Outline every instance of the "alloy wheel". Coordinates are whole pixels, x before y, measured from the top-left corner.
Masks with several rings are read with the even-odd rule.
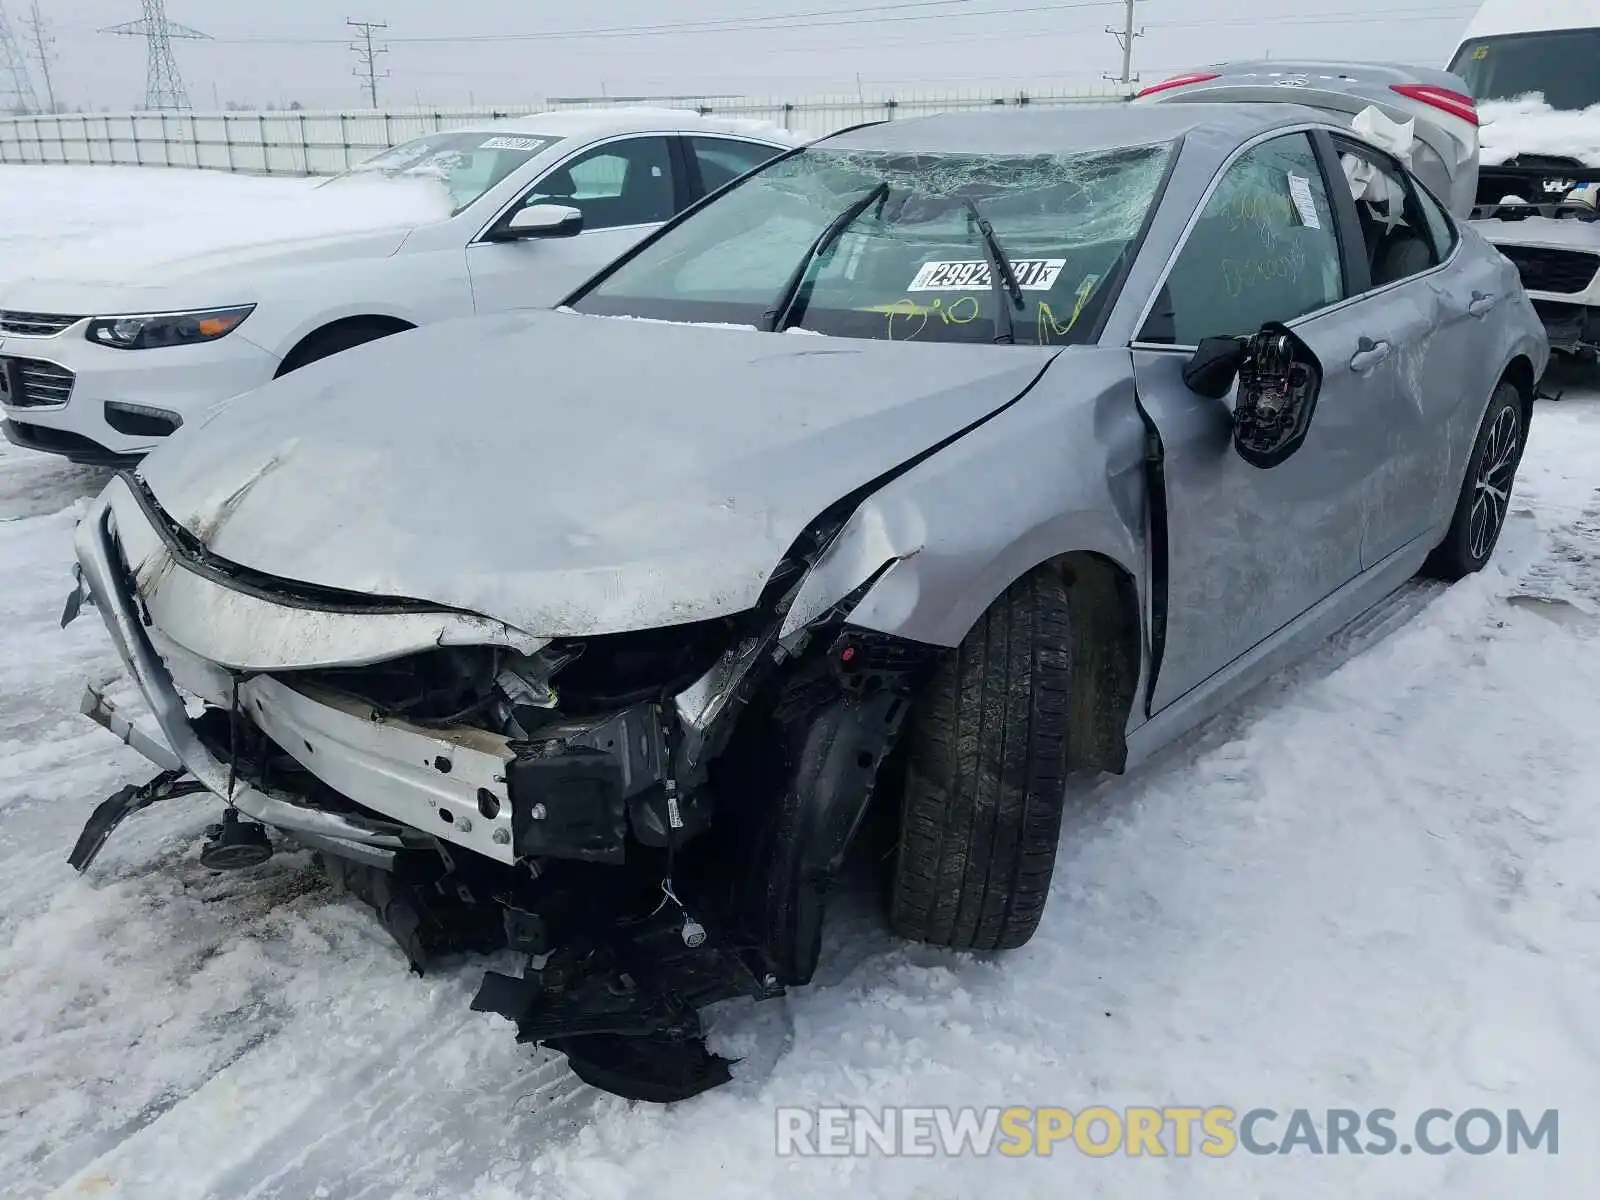
[[[1520,421],[1516,408],[1508,404],[1496,417],[1478,462],[1469,525],[1469,550],[1475,560],[1487,560],[1505,521],[1520,447]]]

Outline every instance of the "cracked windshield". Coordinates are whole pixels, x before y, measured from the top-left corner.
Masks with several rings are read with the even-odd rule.
[[[775,163],[645,249],[574,305],[581,312],[693,322],[725,323],[885,340],[1065,344],[1087,339],[1155,200],[1173,148],[1164,144],[1060,155],[941,155],[811,149]]]

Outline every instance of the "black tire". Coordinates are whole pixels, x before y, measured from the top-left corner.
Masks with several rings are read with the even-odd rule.
[[[375,321],[352,321],[345,324],[335,325],[312,335],[293,349],[284,359],[276,373],[280,377],[300,368],[343,351],[403,331],[393,325]]]
[[[898,935],[932,945],[971,950],[1010,949],[1027,943],[1045,911],[1065,803],[1073,681],[1070,617],[1066,585],[1057,572],[1041,568],[1016,583],[990,607],[956,652],[938,670],[919,699],[908,732],[905,785],[890,890],[890,924]]]
[[[1425,575],[1453,582],[1482,569],[1492,556],[1505,522],[1516,474],[1526,440],[1525,411],[1521,394],[1514,384],[1503,380],[1495,389],[1477,434],[1448,533],[1423,566]]]

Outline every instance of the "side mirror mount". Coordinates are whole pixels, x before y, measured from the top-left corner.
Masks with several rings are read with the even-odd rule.
[[[1273,468],[1291,457],[1305,441],[1316,406],[1322,379],[1322,368],[1306,343],[1282,324],[1270,323],[1245,343],[1244,360],[1238,370],[1239,387],[1234,413],[1234,448],[1248,464],[1261,469]]]
[[[1211,399],[1222,400],[1232,388],[1248,352],[1248,341],[1232,337],[1210,337],[1201,342],[1191,359],[1182,369],[1183,382],[1194,392]]]
[[[519,209],[495,231],[494,240],[506,241],[539,238],[572,237],[582,232],[584,220],[582,211],[574,207],[554,204],[534,204]]]

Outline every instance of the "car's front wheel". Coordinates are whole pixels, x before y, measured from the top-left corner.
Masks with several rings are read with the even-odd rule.
[[[1493,554],[1508,515],[1510,499],[1527,434],[1522,397],[1514,384],[1502,379],[1491,398],[1468,461],[1468,467],[1449,530],[1425,564],[1424,573],[1453,582],[1482,569]]]
[[[1042,567],[1011,586],[992,606],[932,678],[917,703],[908,734],[904,789],[890,891],[890,924],[896,933],[918,941],[957,949],[990,950],[1020,947],[1032,937],[1042,916],[1050,887],[1065,801],[1073,675],[1071,621],[1066,584],[1058,572]]]
[[[276,373],[280,377],[303,367],[360,345],[389,336],[408,327],[396,322],[360,319],[353,319],[329,326],[309,336],[285,357]]]

